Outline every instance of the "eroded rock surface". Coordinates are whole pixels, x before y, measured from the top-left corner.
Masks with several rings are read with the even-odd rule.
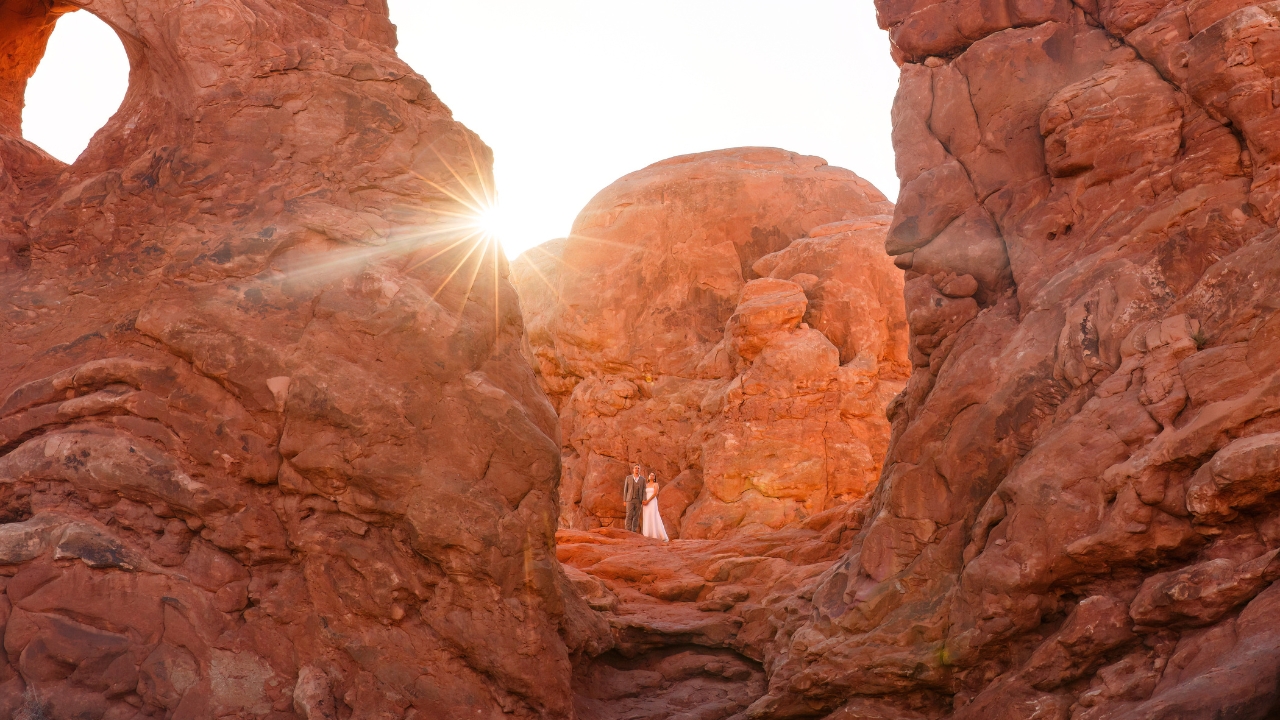
[[[774,631],[773,617],[789,615],[817,577],[847,550],[869,506],[865,500],[818,514],[797,525],[764,534],[717,540],[678,540],[666,544],[612,528],[584,531],[561,529],[557,534],[557,554],[579,594],[608,620],[616,644],[610,651],[577,663],[574,682],[579,717],[602,720],[686,717],[709,720],[738,717],[766,692],[764,659]]]
[[[0,1],[0,228],[0,610],[0,715],[61,718],[304,718],[571,717],[570,652],[608,643],[605,626],[576,599],[553,556],[559,453],[555,416],[521,355],[518,303],[493,244],[462,244],[456,197],[490,182],[490,153],[392,52],[395,36],[383,2],[217,0],[84,3],[119,32],[133,63],[130,90],[120,110],[71,167],[19,138],[18,109],[57,14],[76,9],[67,3]]]
[[[1280,147],[1280,3],[1097,0],[991,3],[980,0],[877,0],[879,15],[904,65],[894,113],[898,169],[903,185],[885,247],[905,271],[913,375],[892,408],[893,436],[871,511],[847,554],[816,581],[810,605],[778,620],[775,641],[762,653],[770,690],[746,712],[753,718],[833,717],[1070,718],[1268,718],[1280,713],[1280,633],[1275,629],[1280,512],[1276,491],[1280,379],[1277,152]]]
[[[589,541],[565,538],[560,556],[606,585],[591,602],[607,611],[619,638],[637,609],[650,608],[638,627],[686,630],[677,640],[732,650],[761,663],[769,688],[739,716],[749,718],[1057,720],[1235,718],[1258,720],[1280,716],[1280,562],[1280,312],[1280,233],[1276,232],[1280,3],[1095,0],[995,3],[978,0],[878,0],[879,16],[903,65],[893,119],[901,192],[885,247],[904,271],[912,376],[889,410],[894,429],[883,472],[863,522],[848,520],[849,548],[835,561],[784,576],[779,595],[714,631],[664,622],[682,602],[729,608],[736,587],[713,587],[692,566],[578,549]],[[642,588],[656,601],[622,599]],[[665,551],[682,558],[681,540]]]
[[[863,497],[876,482],[889,436],[883,409],[903,385],[909,365],[899,272],[882,251],[892,205],[858,176],[814,158],[769,148],[744,148],[673,158],[625,177],[596,196],[577,218],[571,237],[533,248],[512,265],[525,314],[530,352],[561,418],[565,469],[560,490],[561,526],[581,529],[621,525],[625,512],[621,497],[622,479],[636,461],[657,472],[663,485],[659,500],[667,529],[674,537],[705,538],[778,529]]]

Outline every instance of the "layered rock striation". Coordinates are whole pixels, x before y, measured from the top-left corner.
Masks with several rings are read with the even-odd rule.
[[[495,244],[473,241],[458,199],[490,184],[490,152],[396,56],[385,4],[327,0],[81,3],[117,30],[132,59],[130,88],[122,107],[73,165],[66,166],[20,138],[22,95],[58,14],[78,9],[73,4],[6,0],[0,4],[5,52],[0,68],[0,495],[0,715],[5,717],[126,718],[572,717],[570,653],[608,640],[603,626],[571,592],[553,552],[560,450],[555,416],[520,353],[522,330],[518,304]]]
[[[878,0],[903,76],[893,116],[902,189],[896,209],[854,176],[782,151],[751,149],[674,159],[623,179],[592,202],[569,239],[543,248],[519,268],[531,354],[560,414],[564,437],[521,355],[518,303],[494,247],[470,243],[458,200],[489,181],[489,153],[393,54],[394,30],[378,2],[85,3],[120,32],[134,66],[126,103],[75,164],[66,167],[19,137],[20,98],[62,4],[8,0],[0,4],[7,53],[0,67],[0,328],[0,714],[57,717],[623,717],[692,714],[707,718],[1272,718],[1280,708],[1280,509],[1280,337],[1276,170],[1280,7],[1259,2]],[[558,565],[551,553],[559,505],[571,526],[606,525],[621,515],[611,488],[632,459],[659,470],[671,526],[695,541],[654,545],[612,529],[561,530]],[[884,470],[869,501],[839,505],[865,492],[882,457]],[[889,438],[875,411],[912,374],[888,408]]]
[[[1280,145],[1280,4],[1259,2],[1082,0],[1000,4],[999,13],[977,0],[877,0],[903,71],[894,110],[894,140],[902,189],[885,246],[905,273],[913,371],[905,390],[890,406],[893,434],[871,511],[846,555],[796,596],[805,603],[777,613],[775,643],[761,654],[770,690],[747,711],[748,717],[1041,718],[1267,718],[1280,712],[1280,638],[1273,622],[1280,604],[1280,524],[1279,345],[1276,150]]]
[[[643,667],[603,655],[598,663],[638,682],[648,676],[665,708],[700,696],[705,717],[955,720],[1270,718],[1280,713],[1280,473],[1279,236],[1275,182],[1280,54],[1280,7],[1273,3],[1092,0],[992,4],[975,0],[878,0],[878,12],[903,70],[893,118],[901,191],[884,245],[904,272],[912,377],[888,410],[893,429],[882,476],[864,516],[837,517],[823,534],[843,549],[809,557],[776,547],[618,548],[604,531],[562,538],[561,557],[589,577],[575,578],[587,598],[609,616],[621,643],[642,641],[675,653],[683,643],[735,653],[739,663],[759,662],[767,689],[748,671],[738,697],[755,698],[745,711],[718,704],[711,679],[673,683],[681,662]]]
[[[684,540],[668,543],[642,538],[612,527],[588,531],[562,529],[557,534],[557,554],[579,594],[611,623],[615,646],[590,658],[580,657],[574,668],[575,705],[582,719],[698,717],[706,719],[737,718],[766,692],[765,649],[774,639],[774,613],[797,602],[794,596],[847,551],[870,504],[864,500],[836,507],[780,530],[715,540]]]
[[[622,480],[634,462],[656,472],[663,486],[658,500],[669,532],[684,538],[710,538],[782,528],[863,496],[874,486],[889,436],[883,408],[901,388],[907,372],[906,322],[901,303],[901,275],[881,250],[892,206],[867,182],[819,159],[767,148],[744,148],[673,158],[627,176],[597,195],[578,217],[571,236],[529,250],[512,267],[525,315],[529,352],[560,415],[565,469],[560,489],[561,526],[581,529],[620,525],[625,513],[621,497]]]

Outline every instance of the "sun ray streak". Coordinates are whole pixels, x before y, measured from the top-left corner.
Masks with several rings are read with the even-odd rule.
[[[463,258],[455,265],[453,269],[437,289],[432,295],[432,299],[435,300],[471,256],[482,243],[474,243],[471,248]]]
[[[429,147],[439,160],[441,164],[445,167],[463,189],[471,198],[474,203],[464,203],[471,207],[482,207],[486,204],[484,198],[478,197],[470,186],[449,163],[433,144]],[[427,183],[435,184],[428,180]],[[439,189],[444,190],[436,186]]]
[[[483,173],[477,173],[477,178],[481,186],[481,189],[484,196],[486,205],[490,208],[496,204],[496,189],[492,194],[485,180]],[[471,158],[473,167],[479,168],[479,163],[476,157],[474,148],[469,137],[466,140],[467,147]]]
[[[480,230],[475,230],[441,250],[422,260],[415,262],[403,271],[407,273],[412,271],[422,266],[458,246],[482,234]]]
[[[501,299],[500,294],[500,259],[498,249],[495,244],[493,251],[493,269],[494,317],[495,323],[494,328],[495,332],[494,341],[496,345],[500,334],[501,325],[500,308]]]
[[[484,263],[484,258],[492,242],[490,241],[484,241],[478,245],[484,248],[483,252],[477,259],[475,263],[475,268],[463,296],[463,301],[459,309],[459,316],[461,316],[469,300],[475,285],[476,280]]]
[[[551,292],[555,298],[558,304],[563,304],[558,288],[554,286],[538,266],[531,261],[527,264],[542,282]],[[562,262],[557,258],[553,258],[557,261]],[[533,248],[535,251],[537,248]]]
[[[562,267],[576,272],[581,270],[581,268],[565,261],[562,256],[557,256],[552,254],[541,248],[541,246],[536,246],[525,252],[537,252],[548,258],[553,262],[558,264]],[[623,246],[633,250],[633,246]],[[572,236],[582,239],[582,236]]]
[[[597,244],[629,250],[637,250],[640,246],[636,243],[624,243],[602,239],[584,235],[576,234],[570,234],[567,239],[589,242]]]
[[[429,199],[419,208],[395,207],[389,210],[393,228],[382,244],[371,246],[333,243],[323,252],[290,257],[286,272],[292,281],[329,282],[381,263],[393,263],[406,275],[430,265],[436,266],[423,278],[430,285],[438,284],[430,294],[431,300],[439,302],[449,298],[450,286],[463,292],[457,314],[462,315],[470,301],[487,302],[491,294],[482,284],[488,280],[487,253],[492,251],[492,294],[495,343],[502,330],[503,249],[500,243],[507,218],[500,211],[497,189],[481,164],[482,155],[472,140],[467,138],[467,154],[451,162],[434,145],[429,148],[438,160],[437,169],[431,177],[410,169],[409,175],[435,192],[427,193]],[[304,237],[304,243],[327,242],[324,238]],[[468,278],[465,271],[469,263],[473,264]],[[408,220],[403,224],[396,224],[395,219]]]
[[[469,209],[473,214],[477,214],[481,212],[480,206],[471,203],[444,187],[418,174],[418,176],[422,181],[430,185],[451,199]]]

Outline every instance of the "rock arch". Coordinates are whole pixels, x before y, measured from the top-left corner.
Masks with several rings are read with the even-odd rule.
[[[570,592],[552,552],[558,455],[554,416],[519,353],[521,317],[495,246],[459,241],[464,187],[490,181],[491,153],[393,52],[394,32],[382,3],[142,0],[81,3],[117,30],[132,60],[131,87],[120,110],[75,165],[65,167],[22,140],[12,119],[0,123],[0,290],[11,304],[0,320],[0,534],[5,654],[0,656],[0,716],[45,701],[53,718],[130,711],[190,717],[281,714],[312,719],[346,717],[344,706],[397,717],[501,715],[563,717],[570,713],[569,654],[606,640],[605,629]],[[3,24],[12,48],[0,95],[18,99],[63,4],[9,0],[0,7],[21,22]]]
[[[53,30],[56,17],[51,8],[39,0],[6,0],[0,6],[0,15],[4,20],[0,25],[0,46],[6,49],[5,55],[0,55],[0,130],[9,135],[20,135],[22,107],[27,82],[34,73],[44,53],[44,49]]]
[[[27,80],[22,106],[22,137],[65,163],[73,163],[120,107],[128,88],[130,68],[127,54],[117,32],[90,12],[70,12],[51,16],[58,21],[50,36],[37,69]]]

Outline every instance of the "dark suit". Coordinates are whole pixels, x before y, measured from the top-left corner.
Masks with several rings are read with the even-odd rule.
[[[642,504],[644,497],[646,482],[644,476],[629,475],[624,480],[623,497],[626,507],[626,530],[633,532],[640,532],[641,526]]]

